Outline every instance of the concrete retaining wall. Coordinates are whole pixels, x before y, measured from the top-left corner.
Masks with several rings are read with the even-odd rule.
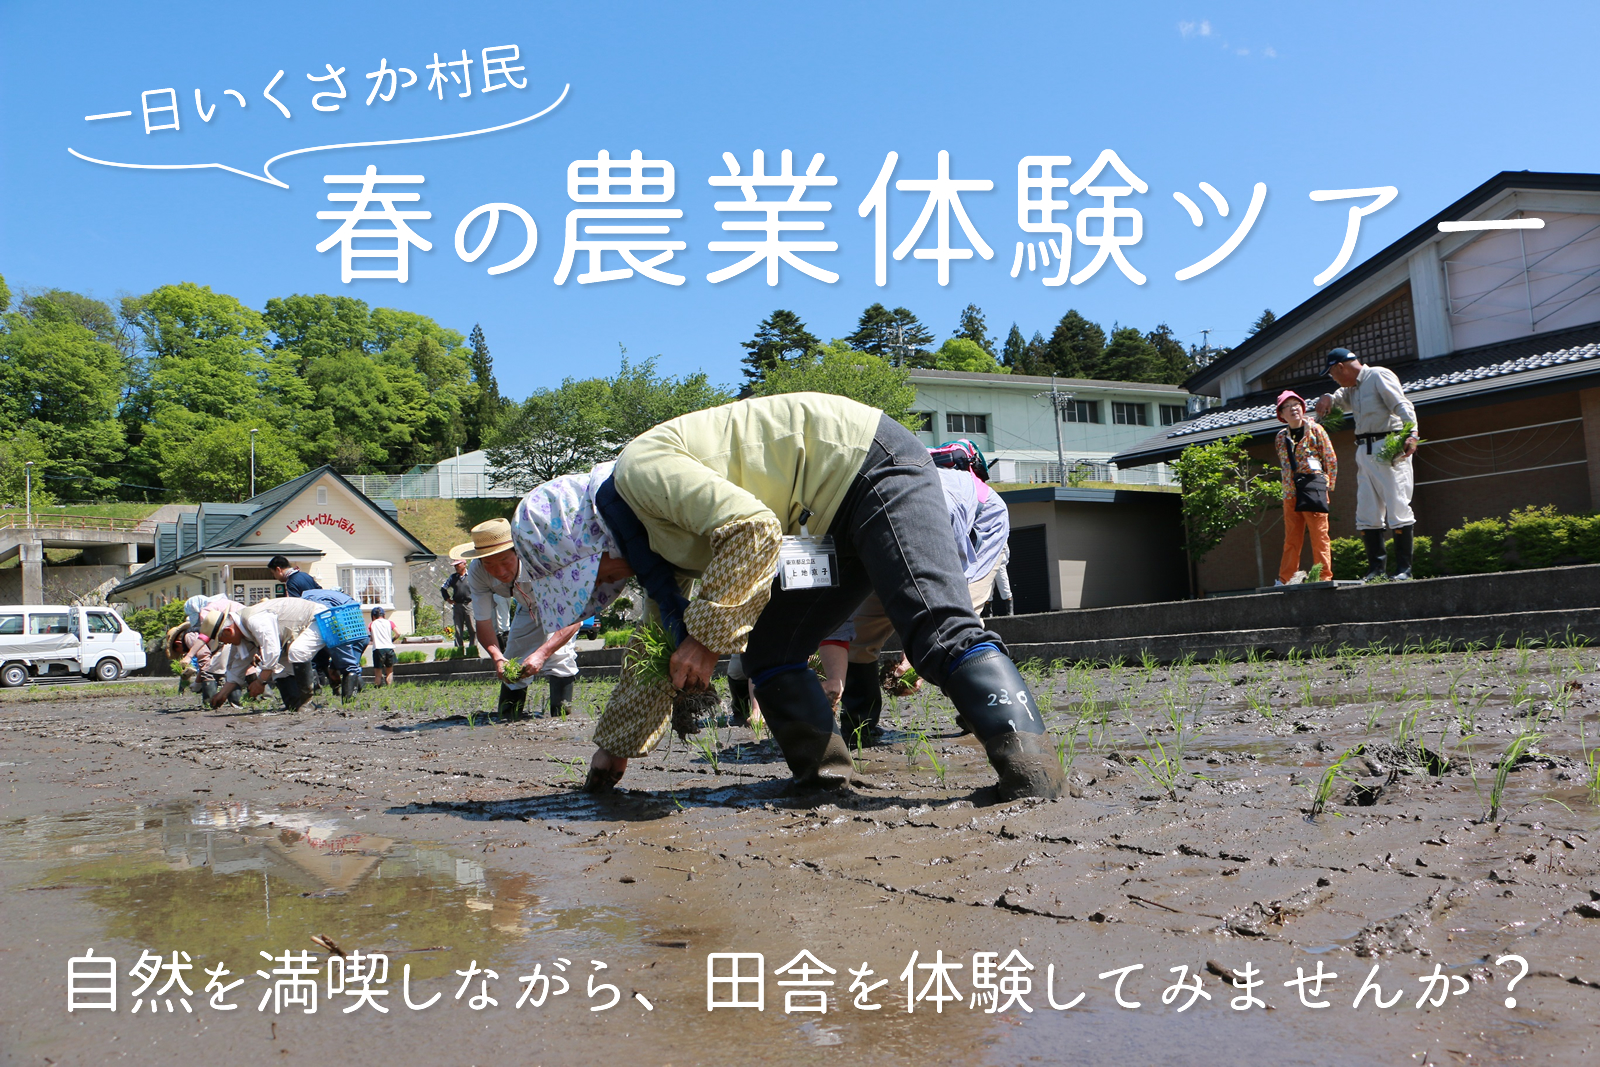
[[[1005,639],[1018,659],[1081,659],[1136,658],[1145,652],[1167,661],[1192,653],[1203,659],[1220,652],[1237,655],[1251,649],[1282,652],[1374,643],[1394,646],[1445,641],[1454,645],[1563,636],[1568,633],[1593,641],[1600,640],[1600,564],[1348,587],[1319,586],[1232,597],[991,619],[991,627]]]

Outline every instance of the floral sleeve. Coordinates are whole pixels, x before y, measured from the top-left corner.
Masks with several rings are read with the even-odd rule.
[[[742,651],[748,634],[770,598],[772,581],[777,569],[783,530],[775,518],[756,518],[727,523],[711,532],[712,558],[701,577],[697,593],[683,615],[688,632],[708,648],[721,654]]]
[[[1320,455],[1322,460],[1330,494],[1334,490],[1338,471],[1338,465],[1336,453],[1331,441],[1331,437],[1323,427],[1315,423],[1309,423],[1315,428]]]

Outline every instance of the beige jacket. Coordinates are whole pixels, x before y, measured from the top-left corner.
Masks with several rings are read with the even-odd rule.
[[[1342,387],[1326,396],[1331,399],[1334,408],[1350,412],[1353,417],[1354,433],[1358,435],[1387,434],[1399,431],[1405,423],[1417,424],[1415,407],[1405,395],[1396,375],[1386,367],[1368,365],[1363,367],[1354,386]]]
[[[253,657],[259,654],[260,680],[266,682],[284,670],[283,661],[289,647],[308,627],[313,626],[316,614],[329,610],[327,605],[292,597],[265,600],[247,609],[239,616],[241,640],[232,652],[226,680],[242,686]]]

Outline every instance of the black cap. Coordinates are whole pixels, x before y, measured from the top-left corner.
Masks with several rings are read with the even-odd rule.
[[[1341,347],[1333,349],[1328,353],[1326,366],[1329,368],[1337,364],[1353,361],[1359,358],[1349,350]]]

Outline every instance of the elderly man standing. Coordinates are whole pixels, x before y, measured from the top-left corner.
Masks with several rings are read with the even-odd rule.
[[[468,635],[472,629],[472,595],[467,577],[468,559],[453,559],[453,573],[441,587],[442,598],[452,606],[452,626],[455,646],[458,653],[464,655],[465,645],[471,642]]]
[[[533,598],[527,570],[513,550],[512,526],[507,519],[491,519],[472,528],[473,541],[454,547],[449,554],[459,563],[467,561],[465,582],[470,596],[479,648],[492,659],[496,674],[502,679],[497,708],[506,719],[526,719],[527,687],[536,673],[548,678],[551,716],[559,715],[571,700],[578,668],[575,644],[577,625],[569,626],[565,642],[537,661],[530,660],[548,638]],[[520,604],[502,646],[495,598],[516,598]],[[512,680],[506,680],[508,661],[529,669]]]
[[[325,645],[314,617],[330,609],[327,605],[295,597],[268,599],[240,612],[208,609],[201,615],[197,632],[213,645],[219,642],[232,646],[225,682],[210,704],[219,709],[244,682],[253,657],[259,656],[259,676],[248,685],[251,697],[261,696],[268,681],[276,681],[287,711],[296,711],[312,696],[311,661]]]
[[[1418,444],[1415,408],[1406,396],[1396,375],[1386,367],[1364,365],[1356,355],[1344,348],[1334,348],[1327,357],[1327,370],[1340,388],[1317,399],[1315,408],[1320,419],[1335,408],[1353,413],[1356,446],[1357,492],[1356,524],[1363,538],[1369,567],[1363,581],[1383,580],[1385,573],[1385,530],[1392,530],[1395,544],[1397,581],[1411,579],[1415,519],[1410,505],[1415,483],[1411,459]],[[1410,427],[1402,450],[1392,463],[1384,460],[1380,453],[1386,437]]]

